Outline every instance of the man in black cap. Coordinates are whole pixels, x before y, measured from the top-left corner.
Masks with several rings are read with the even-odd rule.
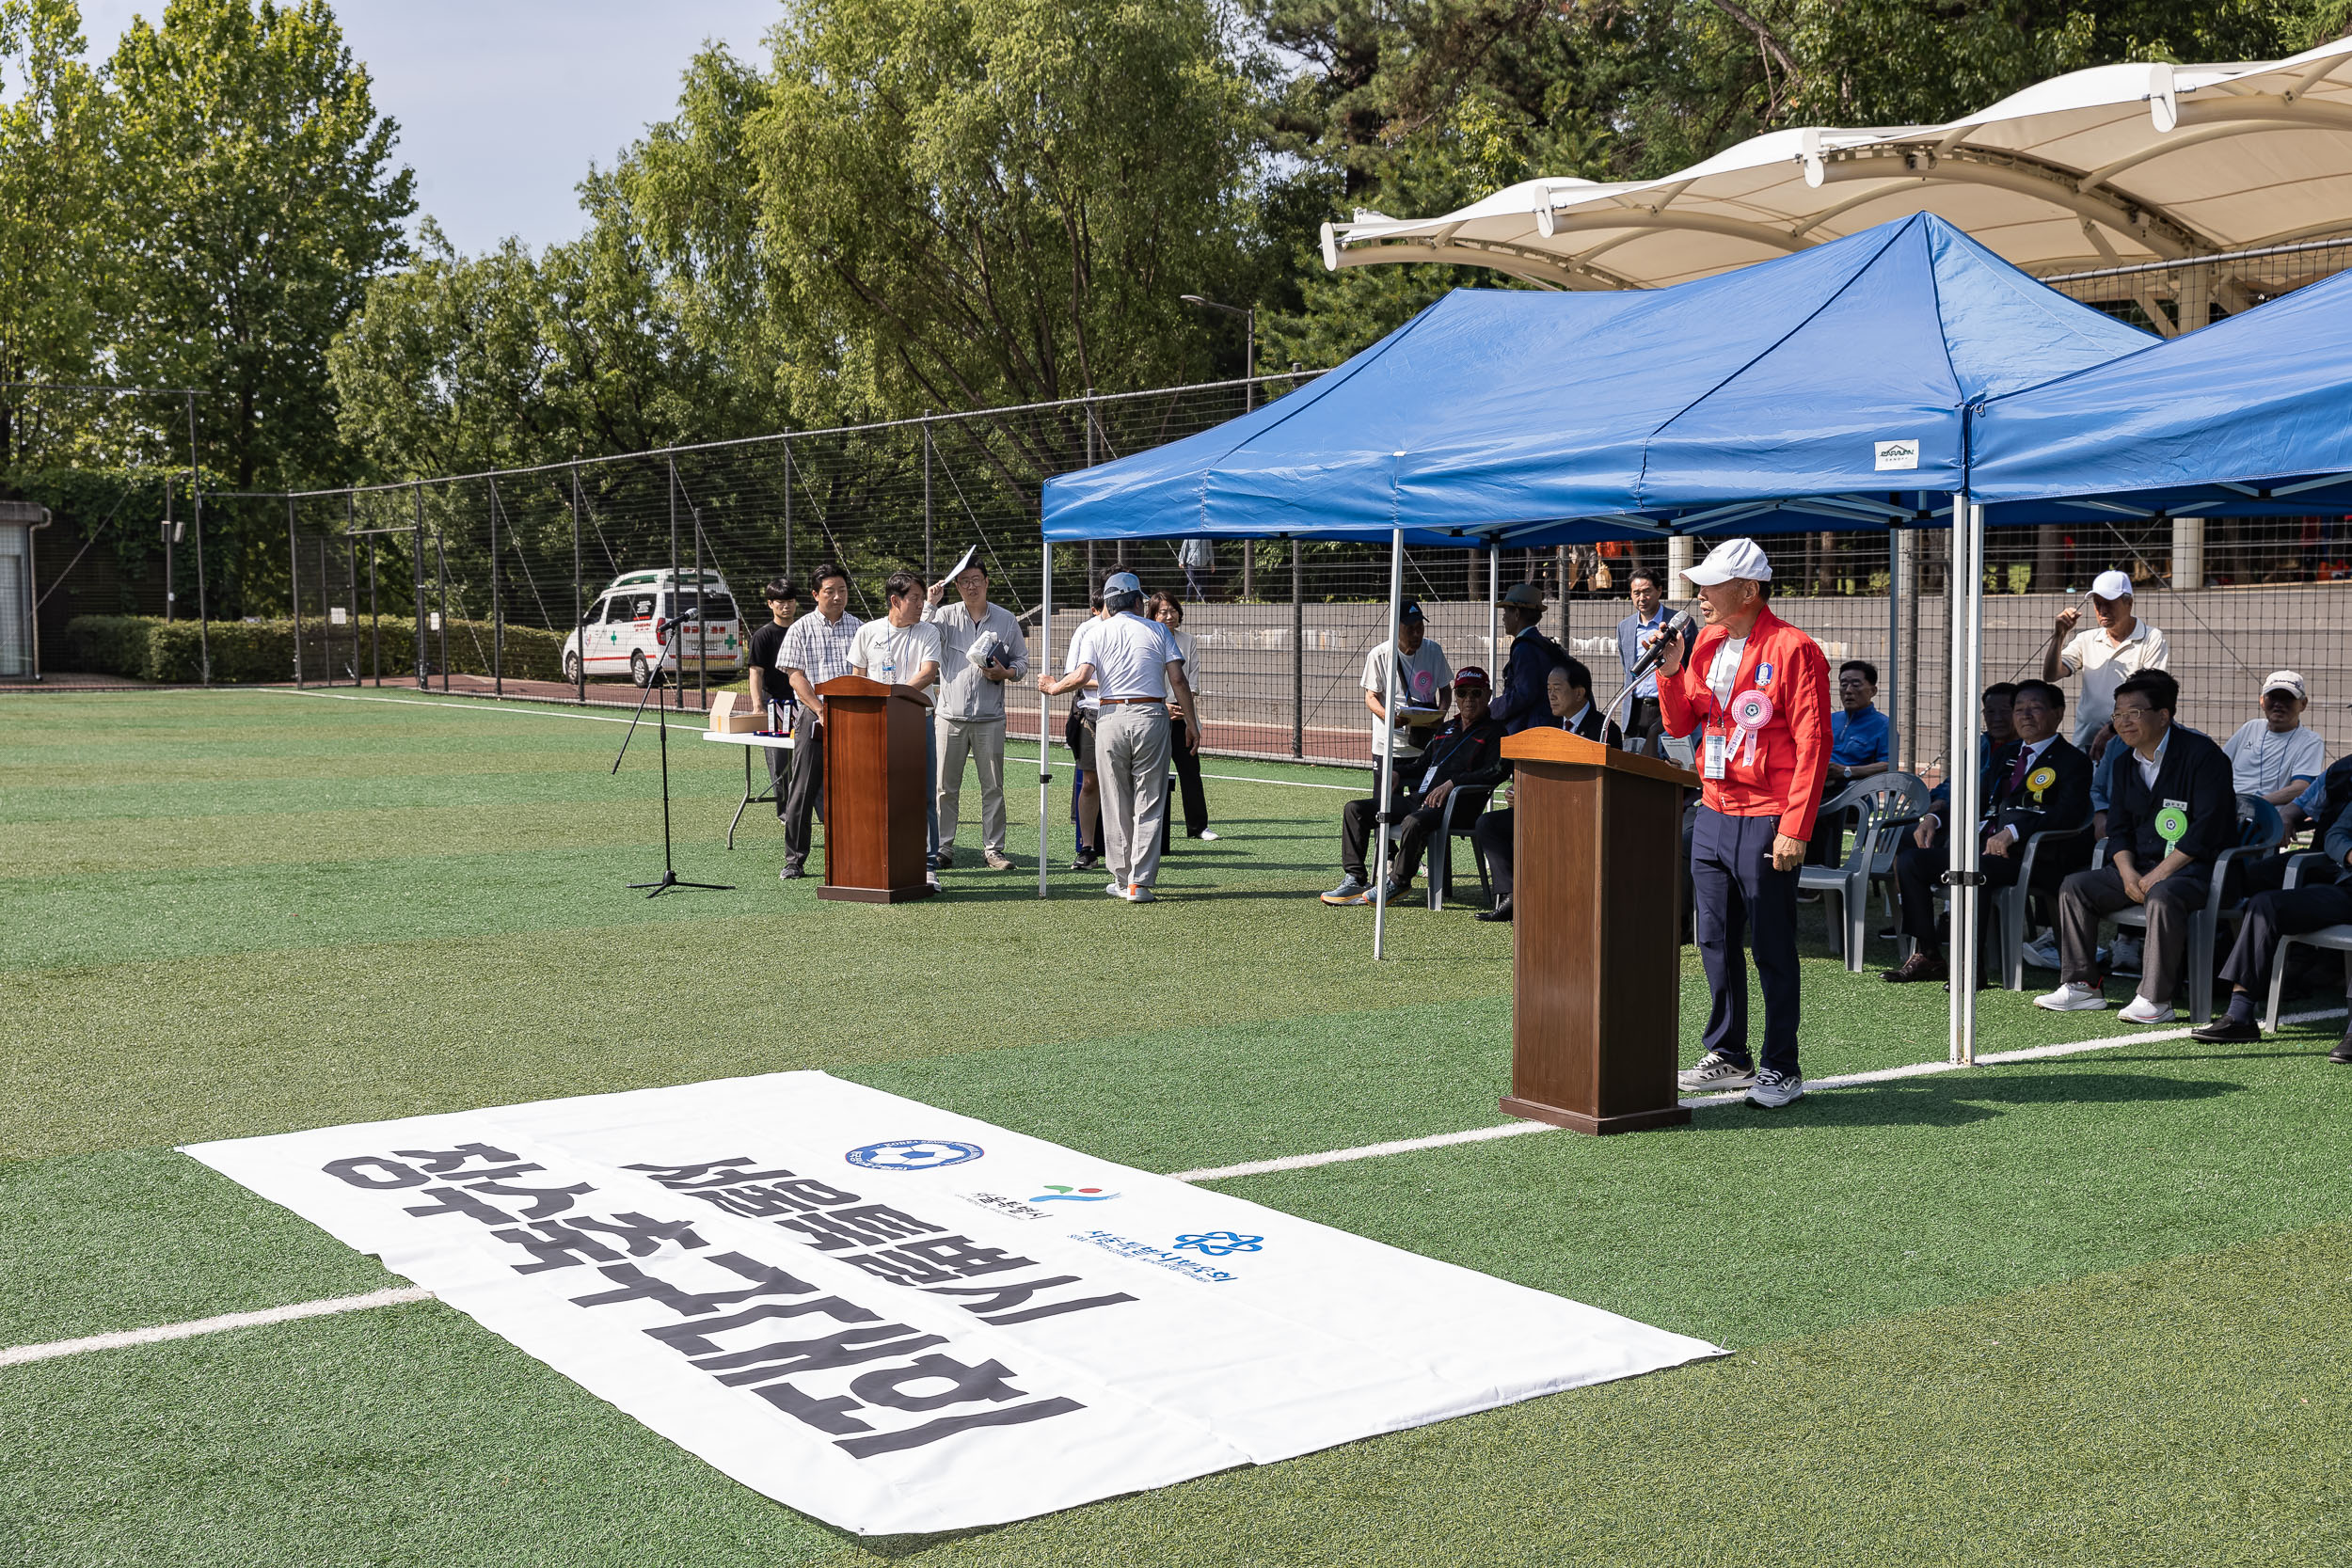
[[[1421,755],[1427,733],[1444,719],[1454,675],[1442,646],[1425,635],[1424,613],[1418,602],[1407,600],[1400,608],[1393,638],[1373,648],[1367,655],[1359,682],[1365,705],[1374,718],[1371,729],[1372,757],[1378,767],[1386,745],[1391,749],[1400,781],[1407,775],[1409,763]],[[1398,709],[1392,724],[1386,706],[1390,692],[1391,661],[1395,663],[1394,683]]]
[[[1546,721],[1550,713],[1546,690],[1550,670],[1567,662],[1567,651],[1539,629],[1546,600],[1539,586],[1531,582],[1515,585],[1501,597],[1500,610],[1502,631],[1510,641],[1501,689],[1492,705],[1492,715],[1508,736]]]
[[[1488,713],[1489,680],[1484,669],[1467,665],[1453,675],[1455,716],[1436,730],[1417,758],[1395,760],[1394,801],[1401,817],[1395,828],[1395,858],[1385,897],[1393,906],[1408,891],[1426,842],[1441,825],[1451,797],[1457,791],[1475,792],[1456,812],[1456,820],[1472,820],[1504,770],[1500,752],[1502,731]],[[1343,810],[1343,882],[1321,896],[1324,903],[1336,906],[1367,904],[1372,901],[1366,861],[1377,817],[1377,798],[1350,800]]]

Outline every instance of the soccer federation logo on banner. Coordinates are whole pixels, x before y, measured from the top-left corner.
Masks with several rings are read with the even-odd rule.
[[[943,1168],[966,1163],[982,1157],[983,1148],[970,1143],[933,1139],[898,1139],[867,1145],[848,1151],[844,1158],[855,1166],[881,1171],[906,1171]]]

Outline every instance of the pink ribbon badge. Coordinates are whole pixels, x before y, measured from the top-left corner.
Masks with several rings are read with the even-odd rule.
[[[1742,766],[1753,766],[1755,762],[1755,745],[1756,733],[1771,721],[1775,710],[1771,700],[1763,691],[1752,689],[1734,697],[1729,707],[1729,714],[1737,727],[1731,740],[1731,747],[1736,750],[1743,748]]]

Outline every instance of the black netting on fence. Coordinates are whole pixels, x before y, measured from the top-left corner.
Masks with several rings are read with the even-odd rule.
[[[636,698],[618,604],[645,610],[674,559],[685,583],[705,582],[714,655],[685,673],[690,704],[739,680],[740,641],[765,617],[761,585],[779,576],[803,586],[820,561],[850,569],[852,613],[879,614],[883,578],[901,568],[938,577],[969,546],[991,572],[993,597],[1023,617],[1035,647],[1042,557],[1037,502],[1043,479],[1206,430],[1295,384],[1276,380],[1105,398],[328,495],[207,502],[283,512],[289,676],[310,681],[426,681],[437,689],[628,704]],[[2189,723],[2223,736],[2254,713],[2264,674],[2292,667],[2312,684],[2311,722],[2336,751],[2352,742],[2345,649],[2352,615],[2352,529],[2339,515],[2294,519],[2116,521],[1994,531],[1987,543],[1985,680],[2039,674],[2055,618],[2109,567],[2135,578],[2138,613],[2168,635]],[[1198,650],[1211,747],[1231,753],[1362,764],[1371,749],[1360,679],[1368,652],[1387,636],[1388,551],[1378,545],[1222,542],[1188,570],[1174,542],[1064,544],[1054,550],[1057,663],[1082,616],[1088,585],[1122,567],[1181,598]],[[1941,531],[1909,534],[1900,596],[1888,536],[1851,532],[1771,537],[1777,610],[1820,639],[1835,662],[1859,657],[1875,665],[1903,759],[1916,770],[1939,772],[1944,754],[1949,541]],[[1622,684],[1615,633],[1634,571],[1666,574],[1676,562],[1662,540],[1533,550],[1411,549],[1405,584],[1453,662],[1495,666],[1486,610],[1490,584],[1539,583],[1551,602],[1544,626],[1589,666],[1604,700]],[[1034,693],[1014,703],[1013,733],[1034,735]]]

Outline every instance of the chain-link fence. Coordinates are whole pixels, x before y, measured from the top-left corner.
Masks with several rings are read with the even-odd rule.
[[[1041,556],[1038,497],[1046,477],[1120,457],[1216,425],[1309,379],[1294,375],[1035,405],[404,484],[282,497],[206,496],[207,517],[234,510],[246,541],[278,529],[283,621],[215,629],[216,665],[224,634],[253,634],[246,679],[426,684],[434,689],[587,703],[632,704],[647,664],[661,657],[647,623],[708,614],[707,657],[684,674],[690,705],[740,681],[741,645],[765,614],[760,587],[778,576],[803,586],[819,561],[848,566],[853,614],[880,614],[883,578],[903,567],[935,579],[969,546],[1035,640]],[[1984,668],[1988,682],[2039,673],[2055,616],[2109,567],[2135,578],[2138,613],[2168,634],[2188,723],[2224,736],[2255,712],[2263,675],[2283,666],[2304,673],[2314,696],[2307,720],[2336,751],[2352,742],[2345,646],[2352,626],[2352,523],[2325,515],[2299,519],[2114,521],[1994,531],[1988,543]],[[1055,657],[1066,650],[1090,584],[1122,567],[1178,597],[1196,641],[1210,749],[1231,754],[1366,764],[1372,750],[1361,677],[1368,653],[1387,636],[1388,553],[1384,546],[1267,541],[1216,544],[1210,563],[1184,566],[1175,541],[1057,545]],[[1820,639],[1833,659],[1872,663],[1904,762],[1936,774],[1945,746],[1948,536],[1933,532],[1789,534],[1770,539],[1777,611]],[[1499,668],[1487,624],[1489,589],[1534,581],[1550,602],[1543,626],[1588,665],[1604,702],[1622,685],[1615,632],[1635,571],[1667,576],[1669,599],[1688,599],[1662,540],[1531,550],[1410,549],[1404,582],[1452,661]],[[1012,701],[1012,734],[1035,735],[1035,693]],[[248,583],[265,580],[258,560],[240,565]],[[680,585],[655,581],[675,561]]]

